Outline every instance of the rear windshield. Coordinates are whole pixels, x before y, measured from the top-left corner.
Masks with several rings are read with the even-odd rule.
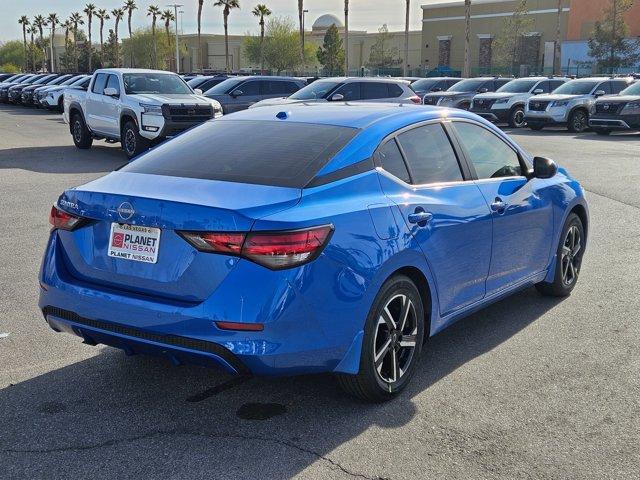
[[[358,129],[339,126],[276,121],[222,120],[213,120],[186,132],[172,140],[155,148],[121,169],[121,171],[139,173],[246,183],[297,188],[302,188],[311,181],[320,169],[358,133]]]

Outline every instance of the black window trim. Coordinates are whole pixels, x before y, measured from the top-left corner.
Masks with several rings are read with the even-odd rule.
[[[411,189],[431,188],[436,187],[458,185],[468,182],[473,179],[465,157],[462,156],[457,143],[452,137],[447,124],[451,121],[448,119],[443,120],[437,119],[433,119],[412,124],[395,131],[383,138],[376,148],[372,156],[374,166],[393,180],[402,185]],[[463,179],[459,180],[444,182],[434,182],[419,184],[408,183],[397,177],[384,169],[382,165],[376,159],[378,150],[389,141],[394,140],[400,152],[411,181],[413,183],[413,176],[408,164],[406,155],[397,137],[403,133],[413,129],[435,124],[440,125],[448,139],[458,163]]]
[[[509,141],[507,141],[495,132],[480,123],[469,119],[458,118],[450,120],[450,125],[446,126],[451,130],[451,134],[455,139],[462,156],[470,171],[473,181],[486,183],[488,182],[503,181],[509,179],[531,179],[532,168],[526,160],[525,155]],[[522,175],[509,176],[481,179],[478,176],[475,167],[471,161],[467,152],[460,140],[459,134],[455,128],[455,123],[468,123],[480,127],[493,135],[511,149],[516,155],[520,164],[521,171],[526,173]]]

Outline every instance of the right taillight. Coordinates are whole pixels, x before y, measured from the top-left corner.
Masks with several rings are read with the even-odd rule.
[[[333,231],[333,226],[328,225],[289,231],[236,233],[228,232],[177,232],[199,251],[237,255],[274,270],[289,268],[301,265],[315,259],[326,245]]]
[[[58,229],[67,230],[71,231],[77,228],[86,222],[85,218],[70,214],[60,209],[55,205],[53,205],[50,212],[49,219],[49,223],[52,225],[53,229]]]

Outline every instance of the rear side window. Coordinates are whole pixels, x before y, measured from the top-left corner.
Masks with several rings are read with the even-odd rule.
[[[363,100],[387,98],[388,94],[388,89],[386,83],[373,82],[362,82],[362,91],[361,95]]]
[[[552,92],[557,88],[564,84],[565,82],[561,80],[552,80],[548,83],[550,83],[550,91]]]
[[[284,82],[280,82],[284,84],[284,93],[287,94],[292,94],[299,90],[302,87],[299,87],[296,83],[288,81]]]
[[[266,95],[285,94],[284,82],[278,81],[263,81],[262,84],[262,94]]]
[[[499,80],[495,80],[494,85],[495,83],[495,87],[493,87],[490,82],[489,82],[483,86],[487,88],[491,91],[492,87],[496,89],[496,90],[511,81],[510,79],[503,79]]]
[[[92,88],[92,92],[98,94],[102,95],[106,84],[107,78],[107,74],[102,73],[98,73],[100,74],[97,74],[94,82]]]
[[[410,183],[410,177],[402,155],[394,139],[391,139],[379,148],[375,154],[376,164],[380,165],[384,170],[407,183]]]
[[[388,96],[389,98],[393,98],[400,97],[403,93],[403,89],[399,86],[395,84],[391,83],[388,84]]]
[[[413,184],[422,184],[457,181],[463,180],[458,161],[450,142],[441,125],[434,124],[415,128],[401,134],[397,137],[405,155]]]
[[[614,80],[611,84],[612,93],[614,94],[618,94],[628,86],[627,82],[623,81],[616,81]]]
[[[160,145],[126,166],[121,171],[150,174],[298,188],[302,188],[311,181],[318,171],[358,133],[359,129],[329,125],[284,122],[278,121],[214,120],[190,130],[168,142]]]

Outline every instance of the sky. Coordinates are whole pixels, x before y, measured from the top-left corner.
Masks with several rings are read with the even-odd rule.
[[[64,20],[72,11],[82,11],[87,1],[73,0],[0,0],[0,41],[22,38],[21,28],[16,21],[22,14],[32,17],[38,14],[46,15],[54,11]],[[376,31],[385,22],[391,30],[404,30],[404,0],[350,0],[349,27],[358,30]],[[233,11],[230,17],[229,26],[230,34],[258,33],[257,19],[250,12],[257,3],[265,3],[272,11],[274,16],[288,16],[297,20],[297,0],[240,0],[241,11]],[[197,29],[197,0],[136,0],[140,9],[134,12],[132,23],[136,26],[149,26],[149,20],[143,12],[149,5],[154,4],[164,10],[169,3],[183,4],[182,27],[185,33],[195,33]],[[343,19],[344,0],[305,0],[305,9],[310,10],[306,17],[306,25],[310,28],[314,20],[319,16],[326,13],[332,13]],[[213,6],[214,0],[205,0],[202,31],[208,33],[223,33],[221,8]],[[419,5],[429,3],[438,3],[446,0],[412,0],[410,18],[412,31],[421,29],[422,10]],[[110,10],[123,4],[124,0],[89,0],[98,7]],[[125,34],[126,26],[122,25],[121,35]],[[106,26],[113,28],[112,19]]]

